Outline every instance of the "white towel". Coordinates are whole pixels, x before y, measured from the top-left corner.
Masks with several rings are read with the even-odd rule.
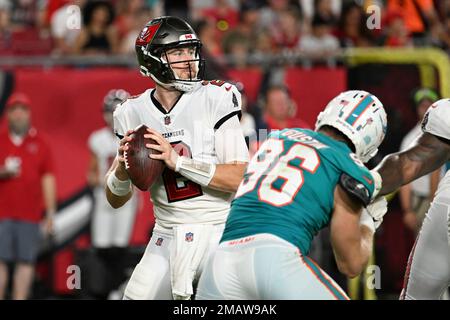
[[[201,261],[208,249],[212,231],[214,227],[210,225],[196,225],[181,225],[173,228],[174,235],[173,242],[173,247],[170,254],[171,283],[172,287],[172,293],[174,300],[189,300],[193,292],[193,288],[192,284]]]

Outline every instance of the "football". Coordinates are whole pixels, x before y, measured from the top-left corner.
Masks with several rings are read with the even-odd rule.
[[[148,156],[153,153],[159,153],[161,152],[150,149],[145,146],[147,143],[154,144],[158,144],[155,140],[148,138],[144,138],[144,136],[147,132],[147,125],[139,125],[130,136],[133,139],[128,143],[129,149],[124,152],[125,163],[125,167],[130,178],[133,184],[141,190],[143,191],[147,191],[162,173],[165,166],[164,161],[152,159]]]

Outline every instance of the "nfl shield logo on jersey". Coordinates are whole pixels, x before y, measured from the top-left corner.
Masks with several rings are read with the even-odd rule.
[[[171,119],[170,116],[166,116],[164,119],[164,123],[165,125],[169,125],[171,123]]]
[[[188,242],[192,242],[193,240],[193,236],[195,235],[191,232],[189,232],[185,234],[185,241]]]

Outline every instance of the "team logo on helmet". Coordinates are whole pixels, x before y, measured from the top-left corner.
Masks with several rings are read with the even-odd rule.
[[[143,45],[148,44],[152,40],[155,35],[161,24],[162,23],[157,23],[152,25],[144,27],[144,28],[140,33],[136,41],[136,45]]]

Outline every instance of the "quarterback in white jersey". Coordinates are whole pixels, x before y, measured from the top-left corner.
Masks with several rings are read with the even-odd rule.
[[[117,134],[123,137],[128,129],[137,127],[143,123],[161,134],[179,154],[197,160],[215,164],[236,161],[247,161],[247,155],[243,139],[241,149],[224,141],[215,141],[226,137],[221,133],[228,128],[232,129],[239,124],[238,115],[240,111],[240,94],[234,85],[216,81],[211,82],[196,83],[191,93],[183,93],[169,112],[165,110],[155,97],[156,89],[149,89],[137,97],[131,98],[118,107],[114,115],[114,126]],[[221,223],[225,220],[229,210],[231,193],[204,187],[174,171],[166,168],[161,176],[153,185],[150,191],[154,205],[155,217],[159,226],[170,228],[181,223],[205,223],[214,224]],[[230,143],[232,136],[226,136]]]
[[[150,191],[154,209],[156,223],[152,237],[143,257],[135,269],[125,291],[124,299],[190,299],[193,292],[193,285],[199,277],[205,260],[217,246],[230,208],[231,199],[241,180],[248,160],[248,151],[239,121],[241,106],[240,92],[233,85],[220,81],[202,81],[201,74],[204,64],[200,52],[201,44],[190,25],[177,17],[159,17],[148,22],[136,40],[136,51],[142,74],[150,77],[156,82],[156,88],[147,90],[138,96],[130,98],[117,108],[114,114],[114,129],[121,140],[118,157],[108,173],[106,193],[112,207],[121,207],[131,195],[131,183],[123,165],[123,152],[127,150],[127,143],[130,139],[129,134],[142,123],[150,128],[146,136],[155,140],[157,144],[146,146],[162,153],[152,154],[152,158],[164,161],[166,166],[160,178],[155,182]]]
[[[430,208],[427,213],[418,237],[410,255],[405,276],[404,286],[401,294],[400,299],[440,299],[442,295],[450,285],[450,171],[445,176],[441,181]],[[379,194],[383,195],[391,192],[400,186],[408,183],[442,166],[445,162],[450,160],[450,99],[446,98],[436,102],[429,108],[422,121],[422,134],[411,148],[402,152],[387,156],[376,169],[381,176],[381,189]]]
[[[113,89],[108,92],[104,99],[103,110],[103,115],[107,126],[94,132],[89,136],[88,143],[91,155],[88,173],[88,181],[93,190],[95,198],[95,207],[92,219],[91,228],[91,239],[93,247],[98,248],[109,248],[116,247],[125,249],[128,245],[135,219],[137,201],[134,197],[126,204],[122,207],[115,210],[111,208],[105,196],[103,188],[103,179],[117,154],[117,150],[118,140],[114,133],[113,124],[113,113],[117,105],[129,97],[129,93],[120,89]]]

